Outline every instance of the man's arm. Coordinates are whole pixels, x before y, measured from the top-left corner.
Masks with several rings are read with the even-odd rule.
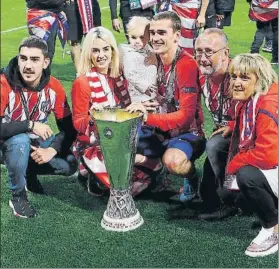
[[[1,75],[0,92],[0,140],[5,140],[15,135],[23,133],[28,132],[28,121],[13,121],[6,123],[2,123],[3,118],[4,120],[5,115],[5,111],[7,108],[9,104],[9,93],[11,89],[10,88],[6,79],[4,75]]]
[[[110,11],[111,15],[111,20],[117,19],[118,18],[117,13],[117,0],[109,0]]]
[[[2,123],[3,116],[0,119],[0,140],[6,140],[18,134],[24,133],[28,132],[28,121],[12,121],[8,123]]]
[[[196,23],[199,28],[204,27],[206,21],[205,16],[206,12],[209,2],[209,0],[202,0],[201,7],[198,18],[197,17],[197,21]]]
[[[56,119],[57,126],[59,130],[59,132],[55,137],[50,147],[54,148],[59,154],[67,153],[69,149],[70,149],[73,143],[76,138],[77,133],[73,126],[72,119],[72,114],[61,119]]]

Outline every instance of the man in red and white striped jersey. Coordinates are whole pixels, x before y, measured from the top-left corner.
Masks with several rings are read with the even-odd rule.
[[[19,47],[19,54],[11,60],[7,68],[1,71],[0,80],[1,84],[0,115],[0,161],[5,164],[8,174],[9,187],[12,193],[12,199],[8,202],[13,211],[14,215],[25,218],[33,217],[37,214],[34,209],[30,204],[27,198],[26,191],[26,181],[28,190],[36,193],[43,194],[43,189],[37,178],[37,174],[56,174],[69,176],[75,172],[77,168],[77,162],[70,149],[76,135],[72,122],[72,115],[67,100],[64,88],[60,82],[50,75],[49,65],[50,61],[48,54],[48,48],[45,41],[35,36],[32,36],[23,40]],[[59,133],[55,135],[47,123],[50,112],[53,112],[55,117]]]

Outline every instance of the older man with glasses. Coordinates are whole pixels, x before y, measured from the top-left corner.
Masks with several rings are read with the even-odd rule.
[[[220,196],[224,199],[220,191],[224,181],[225,171],[230,141],[230,136],[226,133],[216,134],[216,131],[220,128],[227,125],[230,121],[234,121],[235,109],[235,103],[230,95],[229,88],[230,77],[228,71],[228,67],[230,62],[229,53],[228,40],[225,34],[222,30],[215,28],[208,28],[197,39],[195,45],[195,57],[200,70],[200,80],[203,94],[205,99],[205,103],[213,118],[214,124],[213,133],[207,142],[206,147],[207,157],[204,164],[203,176],[200,188],[200,193],[206,207],[206,213],[200,215],[200,218],[206,220],[219,220],[235,214],[238,210],[234,206],[234,195],[226,195],[226,199],[232,201],[226,201],[230,206],[223,207],[219,210],[215,211],[221,205],[220,200]]]

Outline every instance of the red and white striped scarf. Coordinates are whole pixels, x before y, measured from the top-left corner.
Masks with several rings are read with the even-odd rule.
[[[58,23],[59,28],[58,31],[58,36],[62,46],[64,49],[67,39],[68,25],[66,17],[64,16],[62,12],[58,13],[58,14],[53,12],[31,8],[32,9],[27,9],[27,25],[30,35],[34,35],[46,41],[47,41],[51,33],[52,28]]]
[[[93,14],[93,10],[92,1],[90,0],[79,0],[77,1],[80,15],[83,28],[83,34],[84,34],[88,33],[90,29],[94,27]]]
[[[110,105],[106,94],[105,95],[105,90],[104,90],[97,71],[96,72],[96,68],[92,68],[91,71],[86,73],[86,77],[89,83],[89,84],[91,91],[91,100],[90,102],[93,108],[95,104],[101,104],[105,107]],[[116,78],[112,78],[109,76],[107,76],[108,85],[113,91],[116,104],[122,107],[127,107],[131,102],[129,94],[127,88],[127,83],[124,79],[122,75]]]
[[[97,130],[95,125],[88,125],[85,134],[87,138],[86,140],[83,135],[79,136],[77,141],[74,144],[73,152],[78,159],[82,157],[85,164],[86,164],[87,168],[85,168],[83,163],[81,161],[79,168],[80,173],[84,175],[88,173],[87,169],[91,170],[98,178],[102,183],[108,187],[110,186],[109,181],[100,146],[97,137]],[[104,90],[98,73],[94,67],[85,75],[88,81],[90,87],[91,93],[91,97],[89,101],[90,105],[90,110],[97,106],[101,104],[104,106],[109,106],[110,104]],[[131,103],[129,94],[127,88],[126,82],[122,76],[116,78],[112,78],[108,76],[107,79],[108,84],[113,91],[116,106],[127,107]],[[92,145],[88,144],[89,141],[95,141]]]
[[[256,20],[264,22],[272,20],[276,18],[278,18],[278,1],[270,0],[252,0],[249,12],[249,16],[251,20],[258,21]]]

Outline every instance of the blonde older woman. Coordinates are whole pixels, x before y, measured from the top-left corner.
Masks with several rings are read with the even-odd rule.
[[[252,257],[265,256],[273,253],[278,250],[278,143],[278,79],[277,75],[267,60],[259,54],[242,54],[235,57],[231,63],[229,69],[231,77],[231,83],[230,85],[234,99],[238,101],[236,112],[236,119],[232,139],[228,165],[227,170],[227,180],[224,185],[231,189],[239,189],[241,194],[245,197],[257,215],[262,225],[262,229],[246,250],[245,254]],[[232,130],[233,126],[221,128],[226,133]],[[234,179],[236,179],[236,185]]]
[[[116,41],[112,33],[107,29],[103,27],[97,27],[91,29],[85,37],[80,62],[78,68],[78,78],[73,82],[72,93],[73,121],[75,127],[78,132],[78,137],[74,147],[76,155],[80,157],[81,163],[79,171],[80,173],[79,179],[85,183],[89,172],[91,179],[96,176],[98,180],[88,180],[88,191],[99,195],[101,191],[96,184],[100,181],[107,187],[109,187],[109,182],[100,147],[97,138],[96,127],[91,119],[89,111],[93,109],[100,109],[106,107],[113,107],[118,106],[125,107],[130,104],[130,98],[123,78],[119,72],[119,54]]]

